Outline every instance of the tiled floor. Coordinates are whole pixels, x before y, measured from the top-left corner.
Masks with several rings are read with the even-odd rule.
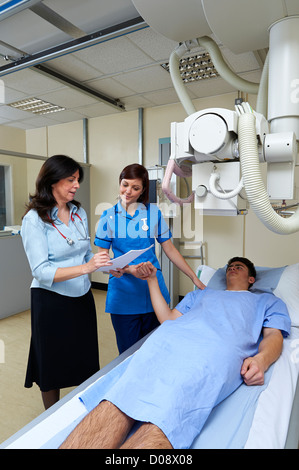
[[[0,336],[1,344],[4,345],[4,358],[0,357],[0,443],[5,440],[35,418],[44,411],[43,405],[39,388],[35,385],[30,389],[24,389],[24,379],[26,370],[31,331],[30,318],[30,310],[16,315],[0,320]],[[98,327],[100,358],[101,367],[103,367],[114,359],[118,354],[114,332],[109,315],[104,312],[104,308],[106,292],[98,290],[93,290],[98,316]],[[60,392],[62,397],[73,389],[65,389]]]

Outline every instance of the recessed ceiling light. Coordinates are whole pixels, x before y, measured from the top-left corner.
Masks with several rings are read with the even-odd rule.
[[[179,69],[183,82],[188,83],[196,81],[209,79],[218,77],[219,75],[210,57],[209,53],[205,52],[205,53],[195,55],[195,56],[180,59]],[[165,63],[160,65],[169,72],[169,63]]]
[[[34,114],[42,115],[46,114],[59,112],[65,110],[66,108],[47,102],[37,98],[29,98],[31,99],[26,99],[11,103],[7,105],[20,110],[31,112]]]

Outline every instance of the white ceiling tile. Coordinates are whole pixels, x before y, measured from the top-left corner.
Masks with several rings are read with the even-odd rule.
[[[74,111],[70,111],[66,110],[54,113],[50,113],[46,115],[43,116],[46,117],[57,123],[66,123],[68,122],[81,120],[84,116],[79,112],[77,112],[77,109],[81,110],[79,109],[81,108],[76,108],[76,112]]]
[[[2,124],[2,125],[10,127],[13,127],[25,130],[39,128],[37,127],[42,127],[37,122],[31,123],[25,120],[26,121],[10,121]],[[53,123],[52,124],[53,126]]]
[[[40,74],[33,70],[29,69],[25,69],[8,75],[2,76],[1,78],[4,82],[4,84],[10,88],[24,93],[28,96],[28,95],[35,96],[40,93],[46,92],[50,90],[61,89],[63,86],[58,82],[52,79]]]
[[[168,88],[170,89],[161,90],[142,94],[147,99],[154,105],[160,106],[163,105],[171,104],[175,103],[179,101],[179,99],[174,89],[172,88]]]
[[[152,63],[152,59],[144,53],[129,40],[125,37],[120,37],[85,49],[75,53],[75,56],[101,71],[104,75],[125,71],[147,65]]]
[[[116,80],[110,77],[111,78],[105,78],[97,80],[92,80],[85,84],[93,89],[102,93],[108,96],[116,98],[120,98],[125,96],[129,96],[135,94],[135,90],[129,88],[121,84]]]
[[[71,0],[71,8],[70,5],[70,0],[44,0],[43,2],[49,7],[53,9],[72,23],[78,26],[85,31],[90,32],[101,30],[115,24],[121,23],[128,20],[139,16],[131,0],[115,0],[111,1],[95,0]]]
[[[125,98],[124,101],[125,107],[127,111],[128,111],[140,108],[152,107],[153,103],[147,99],[142,94],[140,95],[135,95]]]
[[[11,122],[7,119],[1,117],[1,106],[0,109],[0,125],[2,125],[6,123],[7,123]]]
[[[129,88],[134,89],[136,93],[141,93],[158,90],[171,87],[172,85],[171,79],[169,74],[158,65],[154,65],[143,69],[122,74],[113,78]]]
[[[50,118],[46,116],[33,116],[21,122],[26,123],[30,126],[37,127],[35,128],[50,126],[55,125],[58,123],[57,122]]]
[[[189,89],[199,98],[211,96],[216,96],[225,93],[232,93],[236,89],[222,79],[223,78],[217,77],[219,78],[215,78],[208,80],[202,80],[198,82],[193,82],[192,84],[188,84],[187,87]]]
[[[85,61],[81,60],[73,54],[69,54],[59,58],[52,60],[48,62],[49,67],[53,68],[54,70],[73,78],[75,80],[82,82],[100,77],[103,73],[93,67]]]
[[[298,15],[298,0],[285,0],[286,8],[287,6],[287,11],[289,16]]]
[[[262,71],[261,70],[257,70],[255,71],[243,73],[240,74],[241,77],[249,81],[251,81],[255,83],[260,83]]]
[[[14,120],[19,120],[26,119],[26,118],[31,115],[26,111],[19,110],[15,108],[10,107],[5,105],[1,106],[0,107],[0,118],[2,118]]]
[[[70,37],[43,19],[38,16],[28,9],[26,9],[1,21],[1,40],[27,53],[32,54],[39,51],[70,40]]]
[[[156,61],[160,61],[169,60],[170,55],[175,48],[179,45],[174,41],[167,38],[156,32],[152,28],[148,28],[138,31],[132,33],[127,36],[129,40],[133,42],[141,49]]]
[[[81,118],[85,117],[86,118],[92,118],[110,114],[120,113],[121,111],[108,105],[104,103],[98,103],[92,105],[81,107],[76,108],[76,113],[81,114]]]
[[[0,101],[6,104],[7,104],[24,99],[28,96],[27,95],[26,93],[14,90],[6,86],[4,80],[0,80],[1,83],[0,86],[3,84],[3,91],[1,95]]]
[[[66,109],[71,109],[88,104],[92,104],[97,102],[97,100],[81,92],[65,87],[63,89],[42,94],[39,94],[38,97],[47,101],[53,104],[59,105],[68,108]]]
[[[249,52],[245,53],[235,54],[225,47],[221,47],[221,51],[226,61],[236,73],[245,72],[255,70],[259,70],[260,68],[259,64],[256,59],[253,52]]]

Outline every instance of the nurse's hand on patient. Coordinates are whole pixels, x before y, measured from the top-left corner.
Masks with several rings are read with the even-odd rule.
[[[194,285],[200,289],[202,290],[205,289],[206,285],[203,284],[197,277],[196,275],[193,280]]]
[[[110,270],[109,273],[114,276],[114,277],[119,278],[123,275],[124,271],[124,269],[118,269],[116,270]]]

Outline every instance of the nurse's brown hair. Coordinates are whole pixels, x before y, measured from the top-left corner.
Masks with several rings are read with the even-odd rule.
[[[136,179],[141,179],[142,181],[143,191],[139,197],[137,201],[146,204],[149,199],[149,180],[148,173],[147,169],[143,166],[139,164],[134,163],[125,167],[120,174],[119,179],[119,185],[123,179],[129,180]]]
[[[42,166],[36,180],[36,189],[35,194],[29,196],[29,202],[26,206],[26,211],[24,215],[31,209],[35,209],[42,220],[46,223],[50,223],[49,214],[51,210],[57,203],[52,192],[52,185],[63,179],[73,175],[78,169],[79,173],[79,183],[83,180],[84,173],[80,164],[72,158],[65,155],[54,155],[46,160]],[[72,200],[72,204],[76,205],[79,209],[81,203],[75,200]]]

